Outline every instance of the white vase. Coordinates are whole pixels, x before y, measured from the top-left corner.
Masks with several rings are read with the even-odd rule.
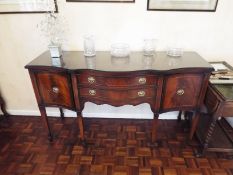
[[[56,67],[63,67],[64,65],[64,63],[62,57],[55,57],[51,58],[52,60],[52,65]]]
[[[58,58],[62,56],[62,52],[61,47],[60,45],[50,45],[48,46],[50,53],[51,57],[54,58]]]

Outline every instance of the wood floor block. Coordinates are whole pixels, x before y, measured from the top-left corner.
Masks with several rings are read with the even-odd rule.
[[[156,158],[152,158],[151,160],[150,158],[150,166],[153,167],[161,167],[163,164],[161,159]]]
[[[204,158],[199,158],[197,159],[196,160],[196,161],[198,165],[199,168],[210,168],[210,165],[208,159]]]
[[[67,165],[65,172],[65,173],[70,174],[77,174],[79,172],[80,168],[80,166],[76,164],[71,164]]]
[[[185,158],[179,157],[172,157],[171,160],[172,158],[173,166],[176,167],[186,167],[186,163],[184,159]]]
[[[177,170],[173,168],[165,168],[164,171],[164,175],[177,175]]]
[[[57,164],[68,164],[70,159],[70,156],[62,155],[61,154],[58,158]]]
[[[149,147],[151,132],[150,133],[151,124],[151,120],[105,119],[85,119],[85,133],[88,145],[85,148],[78,139],[79,132],[75,118],[66,118],[61,121],[60,118],[48,118],[52,129],[56,136],[53,142],[47,141],[47,133],[38,117],[17,117],[11,116],[6,120],[0,121],[0,175],[233,175],[233,164],[232,155],[228,156],[226,153],[207,153],[205,157],[197,158],[193,155],[198,148],[198,142],[194,139],[192,143],[197,146],[190,146],[187,142],[188,132],[182,132],[182,126],[177,121],[167,120],[159,120],[159,134],[158,132],[159,143],[159,147]]]
[[[136,155],[139,156],[151,156],[151,152],[150,148],[146,147],[140,147],[142,148],[137,148],[136,151]]]

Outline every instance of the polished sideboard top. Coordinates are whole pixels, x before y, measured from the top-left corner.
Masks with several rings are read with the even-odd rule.
[[[84,69],[92,70],[112,72],[123,72],[138,71],[149,70],[161,72],[167,72],[175,70],[179,72],[180,69],[181,73],[183,69],[190,69],[194,70],[197,69],[201,69],[205,70],[209,72],[213,70],[212,66],[199,55],[195,52],[184,52],[183,56],[175,58],[175,57],[166,56],[166,52],[158,52],[153,56],[144,56],[142,52],[132,52],[129,57],[125,58],[121,58],[111,57],[110,52],[100,51],[102,52],[97,52],[96,56],[92,57],[85,57],[81,51],[64,51],[62,57],[64,64],[59,68],[70,70],[86,70]],[[42,54],[25,66],[27,68],[53,67],[56,68],[53,64],[48,51]]]

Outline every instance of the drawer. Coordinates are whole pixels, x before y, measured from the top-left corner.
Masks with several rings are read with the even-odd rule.
[[[222,116],[220,117],[232,117],[233,115],[233,102],[231,101],[227,101],[229,102],[225,102],[223,108],[222,112]]]
[[[152,75],[132,76],[124,76],[120,77],[114,76],[116,77],[106,76],[101,76],[84,73],[79,75],[78,76],[78,81],[79,85],[84,85],[89,86],[89,85],[113,87],[123,87],[138,86],[149,85],[154,86],[157,84],[157,80],[158,80],[157,76]]]
[[[193,108],[197,106],[197,103],[199,98],[202,85],[203,78],[202,75],[196,74],[186,74],[182,75],[178,74],[180,75],[175,75],[167,76],[165,79],[165,86],[163,90],[163,95],[162,108],[164,111],[172,109],[189,108]]]
[[[41,97],[44,104],[51,105],[57,105],[64,106],[69,108],[73,108],[74,105],[73,100],[72,90],[70,87],[70,80],[68,75],[64,73],[51,73],[43,72],[41,73],[36,73],[36,77],[38,89]]]
[[[88,88],[80,88],[79,90],[81,98],[83,97],[86,98],[93,98],[100,99],[118,102],[124,102],[126,105],[126,102],[130,102],[131,100],[138,99],[143,99],[141,100],[148,98],[155,98],[156,91],[155,88],[144,88],[128,90],[127,89],[123,90],[112,90],[106,89]]]

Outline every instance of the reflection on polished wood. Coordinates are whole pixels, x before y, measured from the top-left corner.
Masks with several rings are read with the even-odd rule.
[[[170,71],[173,69],[179,69],[202,68],[207,68],[207,69],[211,68],[211,65],[195,52],[184,52],[183,57],[174,58],[166,55],[166,52],[158,52],[153,56],[144,56],[142,52],[132,52],[128,58],[121,58],[111,57],[110,52],[97,52],[95,57],[84,57],[83,52],[75,51],[70,51],[68,52],[63,52],[63,58],[64,64],[62,67],[63,69],[74,70],[83,70],[83,69],[104,71],[113,72],[138,71],[148,70],[159,71]],[[49,52],[45,52],[27,65],[26,67],[39,66],[52,66],[52,61],[51,61]]]
[[[29,71],[34,90],[43,120],[50,136],[53,136],[46,118],[46,114],[44,111],[46,106],[61,107],[73,110],[77,112],[80,131],[80,139],[85,142],[84,133],[83,120],[81,115],[85,102],[92,102],[96,104],[109,104],[114,106],[131,105],[137,105],[143,103],[148,103],[151,109],[154,114],[154,118],[152,124],[152,142],[157,142],[157,122],[159,114],[164,112],[176,110],[193,110],[197,117],[195,121],[198,121],[200,106],[202,105],[210,74],[213,69],[209,63],[207,62],[195,52],[185,52],[182,57],[174,58],[167,56],[165,52],[157,52],[153,57],[143,56],[143,52],[132,52],[130,56],[126,58],[117,58],[111,57],[110,52],[97,52],[95,57],[85,57],[82,52],[64,52],[63,59],[64,63],[62,67],[56,67],[52,66],[52,61],[47,51],[25,66]],[[191,140],[196,128],[196,123],[191,129],[190,138]]]

